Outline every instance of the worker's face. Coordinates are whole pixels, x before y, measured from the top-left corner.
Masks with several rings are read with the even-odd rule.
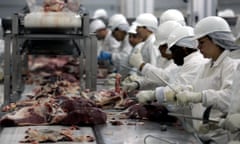
[[[166,53],[168,46],[167,48],[167,44],[163,44],[165,45],[160,45],[159,48],[159,50],[161,54],[161,56],[165,58],[170,60],[171,58],[172,60],[172,54],[170,53]]]
[[[205,37],[198,39],[199,44],[198,47],[198,48],[205,58],[210,58],[214,60],[216,60],[221,53],[223,51],[214,43],[213,42],[210,38],[206,36],[207,37]]]
[[[137,34],[133,34],[129,33],[129,42],[133,47],[137,45],[138,43],[142,42],[142,38],[138,35]]]
[[[96,31],[96,36],[98,40],[103,40],[106,36],[106,29],[100,29]]]
[[[112,34],[114,38],[118,41],[123,41],[125,37],[126,33],[127,32],[122,31],[117,28],[116,29],[112,31]]]
[[[147,39],[148,35],[147,36],[148,32],[149,31],[145,28],[147,27],[142,26],[138,26],[137,29],[137,33],[143,40],[144,41]]]
[[[184,63],[184,57],[186,56],[186,52],[184,48],[182,47],[181,47],[174,45],[174,46],[170,48],[172,54],[172,58],[173,58],[175,64],[179,66],[183,65]]]

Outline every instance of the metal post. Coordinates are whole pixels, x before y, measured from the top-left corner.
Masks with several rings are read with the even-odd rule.
[[[96,86],[97,72],[97,48],[96,50],[97,41],[95,36],[92,35],[86,38],[86,40],[87,47],[86,48],[86,65],[85,63],[86,67],[86,88],[88,88],[92,90],[96,90]]]
[[[18,63],[19,57],[19,53],[18,36],[17,38],[18,32],[18,27],[19,23],[17,14],[14,14],[12,18],[12,79],[11,83],[12,87],[12,93],[11,95],[10,102],[13,102],[19,97],[17,92],[18,72],[20,72],[19,69],[19,61]]]
[[[4,105],[7,104],[9,104],[10,100],[11,90],[11,35],[7,34],[6,35],[4,38],[5,45],[4,50]]]

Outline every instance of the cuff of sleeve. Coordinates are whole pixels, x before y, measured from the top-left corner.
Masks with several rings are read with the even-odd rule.
[[[159,87],[155,89],[155,92],[156,98],[159,103],[163,103],[164,101],[164,87]]]
[[[151,66],[151,64],[147,63],[146,63],[142,69],[141,73],[144,75],[149,72],[150,71],[148,71]]]
[[[140,88],[140,83],[138,81],[134,81],[136,84],[137,82],[137,88],[135,89],[139,90]]]

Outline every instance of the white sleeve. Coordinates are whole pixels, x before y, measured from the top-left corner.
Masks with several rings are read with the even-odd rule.
[[[145,64],[141,72],[147,79],[151,79],[150,80],[159,82],[159,85],[165,86],[165,83],[163,82],[162,81],[160,78],[164,79],[165,81],[169,81],[169,77],[167,73],[166,73],[164,69],[158,68],[157,67],[152,65],[148,63],[146,64]]]

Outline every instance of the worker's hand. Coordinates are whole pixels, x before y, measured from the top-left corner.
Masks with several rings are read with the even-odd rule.
[[[164,101],[169,102],[173,102],[177,100],[176,98],[176,94],[183,91],[188,90],[192,90],[192,86],[190,85],[176,85],[171,87],[175,88],[174,89],[174,90],[172,89],[168,86],[164,87],[163,91],[164,97]]]
[[[228,115],[226,119],[222,121],[221,121],[219,125],[223,128],[232,132],[239,131],[240,131],[240,113],[238,113],[234,114]]]
[[[172,86],[177,92],[184,91],[193,91],[193,89],[192,85],[174,85]]]
[[[124,92],[128,92],[129,93],[137,89],[138,87],[138,83],[137,82],[133,82],[127,83],[129,82],[123,82],[122,85],[122,89]]]
[[[176,95],[177,101],[178,103],[183,105],[191,103],[198,103],[202,101],[202,93],[200,92],[183,91],[178,92]]]
[[[110,73],[112,74],[108,74],[106,78],[107,79],[115,79],[116,77],[116,73]]]
[[[99,56],[98,57],[99,62],[101,60],[106,60],[104,61],[108,60],[111,61],[111,53],[106,51],[101,51]]]
[[[164,100],[164,101],[169,102],[174,102],[176,99],[176,95],[175,97],[176,93],[176,92],[167,86],[163,88]]]
[[[155,92],[155,91],[150,90],[148,91],[143,91],[139,92],[136,96],[137,98],[139,103],[146,104],[151,102],[155,100],[156,99]]]
[[[219,127],[218,123],[209,122],[205,124],[201,124],[199,127],[198,132],[202,134],[206,134],[210,132],[208,131],[212,131],[218,129],[219,129]]]
[[[139,69],[142,63],[144,63],[140,49],[130,55],[129,60],[129,64],[133,66],[138,69]]]

